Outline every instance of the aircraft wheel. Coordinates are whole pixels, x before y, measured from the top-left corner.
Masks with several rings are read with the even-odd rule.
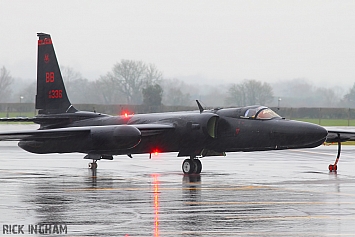
[[[194,161],[196,168],[194,173],[199,174],[201,173],[202,169],[202,164],[200,160],[199,159],[195,159],[192,161]]]
[[[89,168],[92,169],[97,169],[97,165],[98,166],[96,162],[91,162],[93,163],[89,163]]]
[[[196,168],[195,162],[191,159],[185,159],[182,164],[182,170],[184,173],[185,174],[191,174],[195,172],[195,166]]]
[[[332,172],[335,171],[333,172],[337,171],[337,165],[331,165],[333,164],[329,165],[329,167],[328,167],[330,172]]]

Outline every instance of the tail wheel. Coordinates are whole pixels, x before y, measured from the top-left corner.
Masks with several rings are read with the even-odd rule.
[[[332,172],[335,171],[333,172],[337,171],[337,165],[331,165],[333,164],[329,165],[329,167],[328,167],[330,172]]]
[[[185,159],[182,164],[182,170],[184,173],[185,174],[190,174],[194,173],[196,169],[195,166],[196,168],[195,162],[191,159]]]
[[[329,171],[332,172],[336,172],[337,170],[337,165],[339,161],[341,152],[341,142],[340,135],[338,132],[337,136],[338,140],[338,151],[336,159],[334,164],[330,164],[328,167]]]

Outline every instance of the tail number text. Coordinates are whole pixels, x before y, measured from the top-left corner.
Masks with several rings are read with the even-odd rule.
[[[46,72],[46,83],[53,83],[54,81],[54,72]]]
[[[48,94],[48,98],[51,99],[56,99],[60,98],[58,99],[62,98],[62,90],[50,90]]]

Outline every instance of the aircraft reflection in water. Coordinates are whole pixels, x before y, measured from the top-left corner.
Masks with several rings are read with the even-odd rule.
[[[83,158],[92,160],[90,166],[94,171],[97,167],[97,160],[104,159],[112,160],[114,155],[127,155],[132,158],[133,154],[161,152],[178,152],[178,157],[190,157],[182,162],[182,171],[187,174],[199,174],[203,168],[199,158],[209,156],[223,156],[226,152],[275,150],[318,147],[326,140],[328,133],[323,127],[313,124],[283,119],[269,108],[262,106],[252,106],[241,108],[235,108],[204,110],[197,100],[199,111],[166,113],[141,114],[122,116],[111,116],[94,112],[85,112],[76,110],[68,99],[50,35],[43,33],[38,34],[37,92],[36,97],[36,108],[39,114],[33,118],[2,119],[2,121],[31,121],[40,125],[38,130],[7,132],[0,133],[0,140],[18,140],[20,147],[27,151],[40,154],[49,153],[69,153],[76,152],[88,154]],[[351,139],[336,131],[330,131],[334,135],[331,139],[338,142]],[[336,162],[331,170],[336,170]]]

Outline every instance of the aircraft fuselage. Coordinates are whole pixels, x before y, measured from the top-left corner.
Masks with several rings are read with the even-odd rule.
[[[115,116],[101,115],[93,113],[90,119],[90,112],[84,120],[78,112],[77,118],[73,115],[74,121],[63,127],[90,127],[93,132],[79,137],[64,137],[54,140],[56,141],[37,138],[23,140],[18,144],[21,148],[34,153],[68,153],[72,152],[93,153],[112,155],[163,152],[179,152],[179,156],[199,156],[204,151],[212,151],[217,153],[241,151],[258,151],[280,149],[289,149],[315,147],[323,143],[328,133],[322,126],[279,118],[265,119],[245,118],[238,116],[237,112],[233,113],[233,109],[222,109],[214,111],[205,111],[201,114],[197,111],[187,112],[140,114],[124,116]],[[123,139],[111,139],[112,128],[116,125],[143,125],[146,124],[173,124],[172,128],[166,131],[157,131],[155,135],[153,130],[146,131],[142,130],[140,134],[136,134],[133,127],[130,132],[134,133],[130,137],[126,130]],[[100,132],[97,136],[95,129]]]

